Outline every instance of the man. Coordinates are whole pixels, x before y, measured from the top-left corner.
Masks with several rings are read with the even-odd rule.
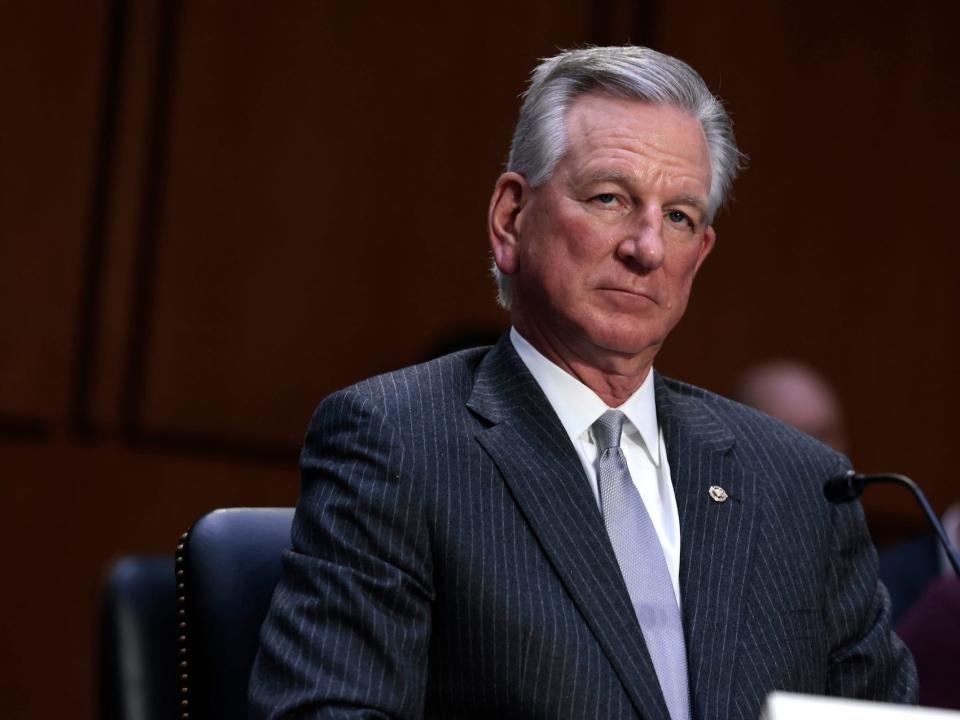
[[[831,506],[822,499],[822,481],[847,467],[846,459],[805,435],[710,393],[661,377],[651,369],[655,354],[684,311],[694,276],[716,242],[711,223],[736,170],[738,156],[727,114],[688,65],[648,49],[587,48],[560,54],[537,67],[525,98],[507,167],[490,201],[489,232],[503,302],[510,306],[514,328],[493,347],[466,351],[360,383],[324,400],[312,421],[302,457],[303,488],[283,577],[265,626],[250,693],[255,716],[315,718],[756,718],[765,695],[774,688],[909,702],[916,692],[911,658],[888,628],[886,600],[859,505]]]

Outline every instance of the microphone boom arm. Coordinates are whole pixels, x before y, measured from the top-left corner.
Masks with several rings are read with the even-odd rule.
[[[824,486],[824,496],[833,503],[849,502],[859,497],[868,485],[875,483],[895,484],[907,487],[912,493],[933,527],[956,574],[960,577],[960,560],[948,537],[946,532],[919,486],[907,476],[892,473],[871,475],[861,474],[849,469],[845,474],[830,479]]]

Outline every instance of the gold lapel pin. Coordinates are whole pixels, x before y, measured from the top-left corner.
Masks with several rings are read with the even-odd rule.
[[[715,485],[710,487],[708,492],[711,499],[718,503],[723,503],[729,498],[728,493],[720,486]]]

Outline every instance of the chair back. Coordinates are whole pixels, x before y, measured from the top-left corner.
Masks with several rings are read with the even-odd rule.
[[[126,556],[118,559],[107,570],[102,589],[100,612],[99,653],[100,657],[98,703],[100,720],[168,720],[175,717],[177,698],[176,676],[173,671],[177,650],[175,627],[176,603],[174,557]]]
[[[291,546],[290,532],[294,512],[292,508],[232,508],[216,510],[200,518],[182,538],[177,550],[177,574],[180,669],[180,717],[192,720],[237,719],[246,717],[247,686],[259,643],[260,628],[268,610],[274,588],[280,578],[282,553]]]

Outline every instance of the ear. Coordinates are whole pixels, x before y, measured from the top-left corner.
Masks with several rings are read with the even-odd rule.
[[[698,255],[695,268],[695,272],[699,271],[699,269],[703,262],[713,249],[716,243],[716,234],[712,225],[707,227],[704,233]]]
[[[495,262],[499,270],[506,275],[512,275],[517,271],[519,258],[519,241],[518,216],[530,199],[530,188],[526,178],[516,172],[506,172],[499,177],[495,186],[488,211],[488,235]]]

